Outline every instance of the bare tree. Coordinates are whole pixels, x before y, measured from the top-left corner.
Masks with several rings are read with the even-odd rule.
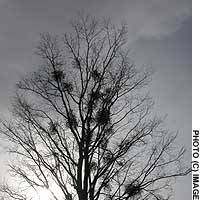
[[[30,187],[37,191],[40,187],[45,188],[52,193],[52,199],[63,199],[96,200],[104,199],[113,200],[168,199],[170,195],[171,178],[188,174],[189,170],[181,161],[185,151],[184,148],[177,149],[174,143],[177,135],[169,132],[162,128],[162,120],[152,116],[151,111],[153,100],[142,89],[149,83],[152,73],[152,69],[140,69],[130,62],[126,48],[126,41],[127,27],[123,25],[117,28],[111,24],[109,20],[97,20],[89,16],[80,15],[78,20],[72,22],[73,33],[64,35],[61,41],[47,33],[42,35],[37,51],[42,63],[37,72],[33,72],[17,83],[17,94],[13,101],[13,114],[14,118],[12,122],[4,122],[0,132],[10,141],[10,151],[14,157],[14,164],[9,164],[11,175],[21,181],[19,185],[24,188],[18,192],[10,189],[7,185],[1,188],[5,198],[20,199],[27,199],[25,191]],[[59,198],[55,190],[56,186],[59,190]]]

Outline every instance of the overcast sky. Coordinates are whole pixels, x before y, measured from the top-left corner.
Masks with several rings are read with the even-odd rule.
[[[6,116],[8,112],[8,108],[10,104],[9,99],[13,94],[15,82],[26,72],[36,70],[38,64],[37,59],[34,54],[35,48],[39,39],[39,34],[43,32],[48,32],[58,34],[58,35],[69,31],[69,21],[75,16],[77,11],[82,9],[90,15],[111,17],[112,21],[118,23],[122,21],[126,21],[129,31],[129,48],[131,48],[131,56],[137,65],[152,65],[156,72],[155,72],[151,86],[150,91],[155,101],[155,111],[163,116],[167,114],[166,126],[171,130],[179,130],[179,142],[187,146],[190,152],[191,138],[191,0],[95,0],[0,0],[0,116]],[[178,179],[175,190],[175,200],[186,200],[191,198],[191,188],[190,177]],[[3,165],[3,155],[0,154],[1,167]],[[189,162],[189,155],[187,159]],[[2,178],[3,176],[0,172]]]

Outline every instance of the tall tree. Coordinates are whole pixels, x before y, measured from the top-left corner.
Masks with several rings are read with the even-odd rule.
[[[142,89],[149,83],[152,73],[152,69],[140,69],[130,62],[126,48],[126,41],[127,29],[124,24],[117,28],[107,20],[98,20],[89,16],[80,15],[78,19],[72,22],[73,33],[65,34],[63,40],[59,41],[57,37],[52,36],[48,33],[41,36],[41,40],[36,52],[41,57],[41,65],[37,71],[30,74],[17,83],[17,93],[13,101],[13,114],[14,118],[12,122],[4,122],[0,132],[10,141],[10,151],[14,156],[14,163],[9,165],[12,174],[17,180],[21,180],[19,190],[13,190],[7,184],[1,187],[4,198],[23,199],[29,199],[25,192],[30,187],[36,190],[44,188],[52,193],[52,199],[60,199],[99,200],[103,199],[114,200],[127,200],[132,199],[136,200],[153,199],[159,200],[168,198],[170,194],[170,180],[175,177],[185,175],[190,171],[181,161],[185,151],[184,148],[177,149],[174,143],[177,135],[163,129],[161,120],[150,113],[153,103],[152,99]]]

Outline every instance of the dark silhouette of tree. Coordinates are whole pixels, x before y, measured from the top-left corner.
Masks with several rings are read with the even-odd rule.
[[[136,200],[153,199],[160,200],[169,198],[171,185],[170,180],[175,177],[187,175],[189,170],[181,161],[185,151],[183,147],[178,150],[174,144],[177,135],[165,130],[162,126],[162,120],[152,116],[151,111],[153,100],[142,89],[149,83],[153,70],[138,68],[130,62],[126,48],[126,39],[127,29],[124,24],[118,28],[111,24],[109,20],[98,20],[89,16],[80,15],[78,20],[72,22],[73,33],[65,34],[61,44],[57,37],[46,34],[41,35],[41,40],[36,52],[41,59],[41,65],[37,71],[30,74],[17,83],[17,93],[13,100],[13,122],[4,122],[0,132],[10,141],[10,151],[14,157],[14,163],[9,165],[11,173],[17,180],[21,180],[20,185],[24,189],[13,190],[7,185],[2,186],[1,190],[5,198],[18,199],[28,199],[25,192],[29,187],[36,190],[41,187],[51,192],[52,199],[107,200],[127,200],[132,199]],[[59,190],[60,198],[56,194],[55,185]]]

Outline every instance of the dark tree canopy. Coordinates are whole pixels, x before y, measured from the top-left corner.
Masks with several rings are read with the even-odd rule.
[[[78,200],[127,200],[132,199],[136,200],[153,199],[157,200],[168,199],[170,195],[171,181],[174,177],[186,175],[190,170],[181,163],[185,148],[177,149],[174,143],[177,135],[163,129],[161,119],[152,116],[151,111],[153,100],[142,89],[151,81],[152,69],[140,69],[130,62],[126,48],[127,27],[123,25],[116,27],[107,20],[100,20],[88,16],[80,15],[78,19],[72,22],[73,33],[64,35],[61,40],[47,33],[41,35],[41,40],[37,49],[37,53],[41,59],[39,70],[28,75],[17,83],[17,93],[13,101],[13,121],[2,123],[1,132],[10,142],[10,151],[14,157],[13,163],[9,165],[14,180],[20,181],[19,188],[14,183],[15,189],[7,185],[1,186],[1,192],[5,199],[30,199],[26,192],[31,188],[37,191],[39,187],[44,188],[52,193],[52,199]]]

